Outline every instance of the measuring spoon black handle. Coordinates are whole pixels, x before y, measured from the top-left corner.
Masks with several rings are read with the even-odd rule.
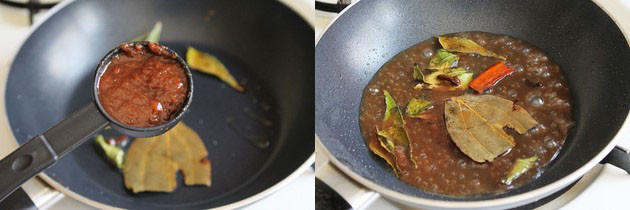
[[[109,122],[100,111],[95,102],[92,102],[81,109],[73,113],[65,119],[54,126],[44,133],[29,140],[0,161],[0,202],[4,199],[25,182],[40,172],[54,164],[57,160],[81,144],[107,126]]]
[[[630,173],[630,151],[627,149],[623,148],[619,146],[615,146],[611,151],[600,163],[604,164],[608,163],[626,171],[629,175]]]

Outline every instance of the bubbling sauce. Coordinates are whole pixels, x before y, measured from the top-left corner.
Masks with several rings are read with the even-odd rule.
[[[444,119],[444,101],[450,97],[463,95],[465,91],[445,91],[417,90],[412,87],[419,82],[412,77],[414,62],[421,67],[427,67],[431,58],[440,46],[436,38],[421,42],[396,55],[381,68],[364,89],[359,119],[363,137],[367,142],[378,141],[375,127],[381,123],[385,109],[383,91],[387,90],[396,101],[399,107],[404,110],[405,106],[411,99],[424,97],[433,102],[434,107],[425,113],[436,116],[435,120],[427,120],[412,118],[404,114],[413,159],[417,164],[417,168],[408,163],[398,174],[401,180],[428,192],[454,196],[462,196],[504,192],[508,190],[522,185],[539,177],[545,167],[555,156],[564,144],[569,127],[573,124],[571,114],[571,98],[568,85],[560,68],[546,53],[531,45],[509,36],[477,32],[465,32],[448,35],[468,38],[482,46],[507,58],[504,62],[515,72],[484,92],[514,101],[525,109],[539,124],[528,132],[522,135],[506,128],[507,133],[515,138],[516,146],[505,154],[496,158],[493,162],[477,163],[460,151],[451,139],[446,129]],[[472,54],[460,54],[459,66],[473,72],[475,77],[492,65],[503,60]],[[506,177],[517,158],[526,158],[537,155],[538,160],[532,168],[509,185],[504,184],[500,181]]]

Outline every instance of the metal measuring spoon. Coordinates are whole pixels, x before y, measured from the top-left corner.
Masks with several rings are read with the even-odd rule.
[[[188,66],[182,58],[173,51],[165,47],[166,50],[173,54],[184,70],[188,81],[188,92],[182,107],[177,114],[168,121],[157,126],[144,128],[129,126],[118,121],[111,117],[103,108],[98,97],[100,79],[115,56],[122,52],[120,45],[106,54],[101,60],[96,68],[93,84],[93,101],[79,110],[75,112],[42,134],[38,135],[31,139],[0,161],[0,171],[2,175],[0,182],[0,202],[26,181],[52,165],[59,159],[71,151],[109,125],[119,132],[134,137],[148,137],[160,135],[172,128],[180,121],[189,108],[192,101],[193,91],[193,85],[192,74]],[[126,43],[132,45],[141,45],[148,47],[148,41]]]

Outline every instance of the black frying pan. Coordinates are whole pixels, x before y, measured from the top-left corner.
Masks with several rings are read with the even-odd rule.
[[[612,19],[591,1],[503,0],[464,1],[452,0],[441,1],[401,0],[382,1],[372,0],[361,0],[345,10],[324,33],[316,46],[316,108],[315,125],[316,134],[335,165],[352,178],[364,185],[388,197],[407,203],[424,207],[465,208],[507,208],[535,201],[558,190],[576,180],[613,150],[614,156],[609,156],[606,161],[615,163],[630,172],[630,162],[626,151],[613,147],[630,129],[630,124],[627,120],[630,107],[630,49],[627,41]],[[368,150],[360,134],[358,119],[362,91],[376,71],[389,59],[403,50],[435,35],[454,33],[464,31],[480,31],[509,35],[530,43],[546,51],[563,69],[569,83],[573,97],[573,118],[577,122],[560,153],[537,180],[503,194],[456,198],[427,193],[404,183],[388,172],[388,165]]]
[[[209,151],[209,158],[212,163],[212,187],[186,187],[179,178],[178,188],[172,193],[146,193],[134,194],[124,188],[121,174],[108,163],[92,143],[83,144],[44,172],[43,178],[66,191],[91,200],[93,205],[140,209],[171,208],[207,208],[223,206],[258,195],[270,194],[266,190],[277,184],[300,168],[313,154],[314,79],[312,73],[314,67],[313,30],[304,20],[282,4],[274,1],[122,1],[83,1],[71,2],[39,26],[24,43],[11,66],[6,86],[6,111],[11,128],[17,141],[21,143],[42,132],[91,101],[94,70],[99,60],[112,48],[150,29],[156,21],[161,20],[164,26],[160,43],[183,55],[188,46],[215,54],[245,86],[246,93],[238,93],[214,77],[193,71],[195,97],[189,111],[182,120],[199,133]],[[261,136],[271,142],[269,147],[261,148],[251,143],[251,139]],[[105,135],[116,135],[112,130]],[[251,199],[239,204],[245,206]]]

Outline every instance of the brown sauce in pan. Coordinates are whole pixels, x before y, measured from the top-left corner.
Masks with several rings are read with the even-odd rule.
[[[569,127],[573,124],[571,116],[571,99],[568,85],[559,66],[553,62],[547,54],[535,47],[520,40],[508,36],[477,32],[466,32],[453,35],[468,38],[488,49],[508,58],[505,62],[508,67],[517,71],[483,93],[500,96],[514,101],[525,109],[539,124],[528,132],[521,135],[509,129],[505,130],[515,138],[516,146],[505,154],[496,158],[493,162],[477,163],[461,152],[450,138],[445,126],[444,117],[444,101],[450,97],[462,95],[466,91],[437,91],[412,89],[417,82],[412,77],[414,62],[426,68],[431,57],[440,46],[435,38],[417,44],[395,56],[378,71],[364,90],[360,111],[360,124],[363,136],[366,141],[378,141],[375,128],[382,121],[385,110],[383,90],[387,90],[403,110],[410,99],[424,97],[433,102],[434,107],[426,113],[437,116],[435,120],[428,120],[404,117],[407,125],[411,149],[417,162],[417,169],[411,164],[407,164],[398,175],[401,180],[428,192],[449,195],[461,196],[503,192],[533,180],[540,176],[544,168],[555,156],[564,144]],[[473,72],[475,77],[487,68],[501,60],[496,58],[486,57],[473,54],[460,54],[459,66]],[[517,158],[527,158],[535,155],[540,157],[533,168],[509,185],[504,184],[500,181],[505,178]]]
[[[101,104],[107,113],[119,122],[136,127],[153,127],[164,123],[178,113],[184,102],[188,91],[188,83],[184,69],[174,56],[160,45],[150,43],[147,47],[139,47],[143,45],[121,45],[122,53],[113,58],[99,82],[98,96]]]

